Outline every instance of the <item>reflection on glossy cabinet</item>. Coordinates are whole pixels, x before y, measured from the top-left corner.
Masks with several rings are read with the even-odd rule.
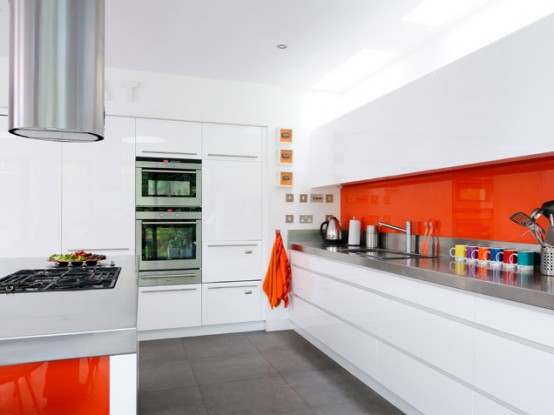
[[[202,238],[204,242],[221,241],[241,241],[261,240],[262,236],[262,164],[258,162],[207,160],[203,164],[202,189],[203,193],[202,230]]]
[[[135,160],[134,145],[135,122],[133,118],[123,117],[106,117],[105,140],[96,143],[84,144],[63,143],[62,244],[62,252],[81,249],[109,254],[133,254],[135,241],[134,234],[135,225],[134,221],[135,199],[134,186],[134,164]]]
[[[243,322],[260,321],[263,317],[263,309],[261,281],[241,281],[243,282],[224,283],[202,284],[202,325],[237,323]]]
[[[138,331],[178,328],[200,326],[201,322],[201,284],[190,284],[188,285],[174,285],[143,287],[139,288],[138,313]]]
[[[8,123],[7,116],[0,116],[0,191],[3,199],[0,205],[0,257],[46,257],[61,250],[61,237],[60,233],[61,221],[60,213],[61,207],[61,144],[56,142],[47,142],[23,138],[8,133]]]
[[[136,153],[137,157],[161,158],[196,159],[201,159],[201,132],[202,128],[200,123],[172,120],[136,118]]]

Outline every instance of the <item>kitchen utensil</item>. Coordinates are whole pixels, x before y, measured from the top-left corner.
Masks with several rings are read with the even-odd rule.
[[[337,218],[333,216],[328,220],[322,223],[320,227],[320,232],[324,241],[328,244],[340,244],[342,239],[342,234],[340,222]]]
[[[554,226],[554,214],[550,213],[550,222],[552,226],[553,228]]]
[[[554,276],[554,247],[543,247],[541,250],[541,265],[540,270],[541,274],[545,275]]]
[[[537,208],[533,210],[530,215],[531,219],[536,222],[536,220],[542,216],[543,212],[541,208]]]
[[[425,221],[423,222],[425,230],[420,250],[421,254],[426,255],[428,254],[429,233],[429,222]]]
[[[523,212],[519,211],[510,216],[510,220],[511,220],[515,223],[521,226],[528,227],[534,222],[532,218]]]
[[[519,211],[510,216],[510,220],[519,225],[529,228],[532,234],[542,247],[545,245],[544,238],[544,230],[537,224],[533,218],[523,212]],[[532,213],[533,216],[539,217],[537,211],[543,209],[535,209]]]
[[[541,208],[543,212],[545,215],[549,215],[554,214],[554,200],[543,203],[543,204]]]
[[[554,228],[552,224],[553,223],[549,223],[546,230],[545,239],[545,244],[549,245],[550,246],[554,246]]]

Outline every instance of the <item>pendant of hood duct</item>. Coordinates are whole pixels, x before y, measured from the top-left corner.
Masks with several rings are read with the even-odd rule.
[[[22,137],[43,140],[70,142],[94,142],[104,139],[104,62],[105,0],[47,0],[43,1],[29,0],[10,0],[10,61],[9,132]]]

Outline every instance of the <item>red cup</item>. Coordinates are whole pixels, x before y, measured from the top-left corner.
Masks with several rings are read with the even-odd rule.
[[[518,254],[516,250],[510,249],[506,249],[504,250],[503,261],[503,266],[506,268],[515,268],[517,265],[517,258]]]

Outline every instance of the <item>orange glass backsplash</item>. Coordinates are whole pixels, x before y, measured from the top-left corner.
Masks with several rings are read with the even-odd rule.
[[[362,220],[362,231],[368,225],[383,221],[403,228],[407,220],[413,220],[413,233],[423,235],[425,231],[423,222],[433,220],[437,225],[439,236],[473,239],[531,243],[536,243],[535,239],[527,233],[526,229],[512,222],[509,218],[514,212],[521,211],[530,214],[533,209],[540,207],[545,201],[554,200],[554,156],[508,162],[476,167],[452,169],[445,171],[372,181],[344,186],[341,191],[341,221],[344,228],[348,228],[349,220],[355,217]],[[544,228],[547,224],[546,218],[541,217],[538,221]]]

